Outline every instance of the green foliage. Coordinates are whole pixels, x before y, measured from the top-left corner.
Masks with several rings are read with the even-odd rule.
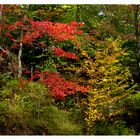
[[[139,69],[138,64],[139,60],[137,46],[134,33],[136,27],[134,25],[134,11],[135,6],[129,5],[27,5],[5,5],[1,15],[2,23],[6,29],[2,30],[0,40],[2,49],[0,51],[0,62],[1,66],[0,79],[0,134],[38,134],[45,135],[77,135],[85,134],[98,135],[134,135],[140,133],[140,123],[139,119],[140,105],[140,94],[138,85],[137,87],[137,91],[134,90],[135,86],[134,80],[139,80]],[[20,81],[14,79],[11,75],[17,76],[18,62],[17,63],[18,48],[10,48],[11,44],[16,43],[21,39],[21,30],[19,27],[16,31],[10,32],[17,40],[15,41],[4,36],[10,31],[6,28],[25,16],[25,15],[35,21],[44,21],[48,20],[60,23],[68,23],[72,21],[83,22],[84,26],[80,28],[86,32],[81,35],[76,35],[74,40],[60,41],[56,41],[50,38],[47,34],[43,37],[37,38],[33,43],[31,48],[26,44],[23,45],[22,66],[26,69],[36,69],[41,71],[58,72],[66,79],[73,81],[85,86],[90,85],[88,92],[84,94],[70,95],[64,101],[54,100],[50,95],[48,89],[38,82]],[[77,61],[67,58],[63,58],[56,56],[51,52],[52,46],[58,46],[67,52],[75,52],[80,59]],[[3,49],[10,52],[10,55],[4,57],[4,53]],[[26,28],[24,32],[28,32]]]
[[[5,127],[6,131],[12,129],[14,126],[15,130],[15,134],[21,133],[22,135],[22,130],[19,132],[18,133],[19,129],[24,129],[26,131],[25,133],[29,134],[28,129],[31,127],[29,126],[28,125],[28,120],[29,118],[38,119],[42,117],[42,112],[44,111],[45,107],[45,106],[50,104],[51,100],[50,98],[47,98],[47,91],[44,87],[37,83],[30,83],[24,87],[22,88],[17,87],[21,84],[17,82],[19,81],[10,80],[12,81],[7,82],[7,84],[3,90],[2,90],[0,95],[1,105],[0,104],[1,112],[1,116],[3,116],[3,121],[2,119],[1,125],[3,125]],[[10,130],[9,134],[12,133]]]
[[[57,72],[57,66],[54,60],[49,58],[48,59],[48,60],[44,62],[44,65],[42,66],[37,65],[36,68],[42,71],[55,72]]]
[[[125,102],[129,105],[129,109],[131,109],[135,110],[140,109],[140,92],[138,92],[132,95],[128,98],[127,98]]]
[[[64,5],[63,7],[65,8],[65,6],[67,10],[64,14],[63,12],[62,21],[62,22],[67,23],[73,21],[77,20],[76,19],[76,5]]]
[[[136,133],[134,129],[132,128],[127,127],[126,123],[124,121],[118,120],[120,121],[115,121],[112,123],[108,121],[97,122],[95,126],[93,126],[92,131],[93,129],[92,133],[96,135],[135,135]]]
[[[30,12],[29,16],[36,20],[45,20],[47,19],[51,21],[58,21],[62,20],[62,16],[64,12],[66,12],[69,7],[68,7],[64,5],[53,4],[49,5],[51,4],[45,5],[41,4],[39,5],[29,5],[29,14]]]
[[[60,110],[59,110],[55,107],[54,106],[50,106],[47,110],[47,117],[46,117],[48,121],[48,130],[49,134],[56,135],[78,135],[82,134],[82,130],[81,126],[76,124],[73,120],[70,120],[70,113],[66,111]]]
[[[28,82],[30,83],[24,83],[23,81],[19,82],[15,80],[11,80],[7,81],[5,86],[4,86],[0,92],[0,125],[4,128],[2,133],[0,130],[1,135],[2,134],[20,134],[18,135],[25,134],[42,134],[59,135],[63,134],[64,135],[70,135],[82,134],[82,130],[80,125],[75,123],[73,119],[72,121],[70,117],[70,113],[66,111],[60,110],[56,107],[52,98],[45,87],[42,85],[38,83]],[[21,83],[23,82],[24,84]]]

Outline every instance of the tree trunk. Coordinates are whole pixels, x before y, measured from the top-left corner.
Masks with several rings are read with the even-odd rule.
[[[22,61],[21,60],[23,47],[23,43],[21,42],[20,41],[20,46],[18,54],[18,79],[20,79],[22,75]],[[26,5],[25,10],[24,19],[24,23],[27,19],[27,15],[26,15],[28,11],[28,5]],[[21,40],[23,37],[23,29],[21,29]]]
[[[23,45],[20,41],[20,46],[18,56],[18,78],[21,78],[22,74],[22,64],[21,59],[22,53]],[[21,34],[22,34],[22,33],[21,32]]]
[[[31,63],[31,77],[33,77],[33,65]]]

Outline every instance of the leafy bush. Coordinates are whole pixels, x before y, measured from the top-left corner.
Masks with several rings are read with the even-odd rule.
[[[54,101],[50,95],[46,87],[41,84],[33,82],[28,82],[26,85],[26,82],[22,80],[23,81],[18,82],[17,80],[8,80],[5,85],[0,92],[0,124],[1,126],[0,130],[0,134],[16,134],[20,135],[27,134],[25,135],[32,134],[46,134],[55,135],[66,134],[64,135],[73,134],[81,134],[82,132],[81,127],[77,125],[69,118],[70,114],[69,112],[61,110],[58,110],[55,106]]]
[[[135,135],[136,133],[134,129],[132,128],[130,128],[126,126],[126,122],[119,120],[117,121],[115,121],[112,123],[108,121],[97,122],[96,124],[92,129],[92,133],[96,135]]]
[[[140,109],[140,92],[137,93],[129,97],[129,104],[131,104],[131,108],[136,109]]]
[[[70,112],[61,110],[59,110],[55,107],[54,106],[50,106],[50,108],[49,106],[46,113],[46,117],[48,121],[48,130],[49,134],[56,135],[78,135],[82,134],[82,130],[81,126],[76,124],[75,122],[74,124],[74,120],[71,120],[70,117]]]

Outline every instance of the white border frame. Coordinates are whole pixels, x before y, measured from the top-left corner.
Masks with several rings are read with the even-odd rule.
[[[140,4],[140,0],[107,0],[109,1],[105,0],[0,0],[0,4]]]

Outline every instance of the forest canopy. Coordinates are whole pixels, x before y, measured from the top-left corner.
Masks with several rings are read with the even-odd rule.
[[[139,135],[140,133],[140,81],[140,5],[89,5],[71,4],[67,5],[61,4],[55,4],[37,5],[33,4],[27,5],[1,5],[0,6],[0,134],[3,135]]]

